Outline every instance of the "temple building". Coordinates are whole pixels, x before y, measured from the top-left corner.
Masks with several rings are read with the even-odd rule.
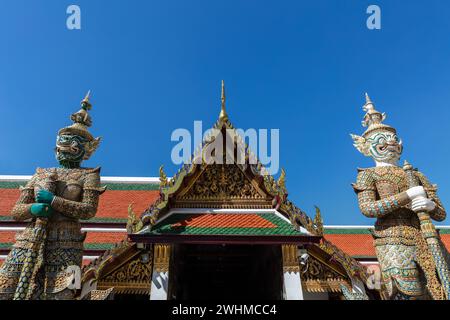
[[[372,274],[370,267],[377,265],[370,227],[358,226],[324,226],[319,208],[312,218],[288,199],[284,170],[278,179],[266,173],[262,164],[238,163],[237,156],[232,153],[233,163],[220,164],[201,161],[183,165],[171,179],[167,178],[162,167],[158,178],[102,177],[101,183],[108,188],[101,196],[96,217],[81,223],[86,233],[79,299],[143,299],[157,300],[180,299],[189,300],[204,299],[271,299],[276,300],[343,299],[344,290],[359,292],[373,299],[383,298],[378,288],[369,285]],[[19,196],[19,186],[26,184],[30,176],[12,176],[0,176],[0,262],[5,258],[13,243],[15,233],[25,227],[26,222],[15,222],[9,214]],[[221,113],[213,128],[224,136],[235,130],[225,110],[225,98],[223,93]],[[204,139],[201,147],[191,158],[202,156],[204,150],[214,142],[217,136]],[[444,227],[439,230],[446,247],[450,246],[450,229]],[[250,159],[250,151],[246,148],[246,159]]]

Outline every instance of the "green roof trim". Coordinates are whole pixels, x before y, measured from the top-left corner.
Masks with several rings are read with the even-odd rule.
[[[0,189],[17,189],[21,186],[25,186],[27,182],[27,181],[23,180],[25,181],[0,181]]]
[[[0,241],[0,249],[10,249],[12,247],[13,243],[1,243]]]
[[[116,243],[84,243],[84,249],[87,250],[109,250],[114,248],[115,244]]]
[[[329,234],[371,234],[370,229],[366,228],[326,228],[325,226],[324,231],[324,235]]]
[[[121,183],[105,183],[107,184],[102,184],[102,186],[106,186],[108,191],[109,190],[121,190],[128,191],[132,190],[143,191],[154,191],[159,190],[159,183],[151,184],[141,184]]]
[[[149,191],[154,191],[159,190],[159,183],[144,183],[146,184],[138,183],[103,183],[101,185],[107,187],[107,190],[121,190],[128,191],[132,190]],[[22,181],[0,181],[0,189],[17,189],[21,186],[25,186],[28,181],[24,180]]]
[[[294,229],[292,225],[281,218],[272,213],[262,213],[256,215],[272,223],[277,227],[270,228],[246,227],[207,227],[185,226],[171,226],[180,221],[182,221],[194,216],[198,216],[200,214],[175,214],[162,221],[151,229],[147,234],[164,235],[170,234],[183,235],[242,235],[263,236],[265,235],[274,236],[278,235],[289,236],[303,235],[304,234]]]

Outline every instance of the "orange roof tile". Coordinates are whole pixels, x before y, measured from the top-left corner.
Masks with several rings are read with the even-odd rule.
[[[127,233],[125,232],[87,232],[87,236],[85,240],[85,243],[117,243],[127,238]]]
[[[331,242],[342,250],[348,254],[352,256],[375,256],[375,250],[373,246],[373,237],[369,234],[326,234],[324,238]]]
[[[139,215],[153,203],[154,203],[159,196],[159,190],[108,190],[100,196],[99,206],[97,212],[96,217],[101,218],[119,218],[126,219],[128,216],[128,208],[129,204],[133,203],[133,209],[135,213]]]
[[[127,238],[127,233],[123,232],[94,232],[88,231],[85,241],[86,244],[95,243],[117,243]],[[16,231],[11,231],[0,231],[0,243],[15,243],[15,237]]]
[[[185,226],[194,227],[201,227],[212,228],[217,227],[221,228],[225,227],[234,228],[276,228],[276,225],[269,221],[263,218],[256,214],[204,214],[191,216],[188,219],[172,224],[172,227],[181,227]]]
[[[134,212],[139,215],[153,203],[154,203],[159,196],[159,190],[106,190],[100,197],[99,205],[96,216],[98,218],[116,218],[127,219],[128,213],[128,208],[129,204],[133,203]],[[19,197],[20,193],[19,189],[0,189],[0,215],[5,216],[9,216],[14,205]]]

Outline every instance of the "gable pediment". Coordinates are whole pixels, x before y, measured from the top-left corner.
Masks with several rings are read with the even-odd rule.
[[[239,204],[246,203],[249,205],[258,205],[262,208],[266,208],[270,207],[272,198],[260,187],[257,179],[247,174],[236,164],[213,164],[211,165],[205,165],[178,193],[174,195],[173,201],[174,207],[205,207],[205,204],[216,208],[220,207],[229,208]]]

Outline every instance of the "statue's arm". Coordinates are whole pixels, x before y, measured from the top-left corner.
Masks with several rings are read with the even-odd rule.
[[[420,172],[416,172],[417,177],[418,177],[420,182],[424,188],[426,192],[429,199],[433,201],[436,205],[435,209],[429,212],[430,217],[436,221],[441,221],[445,220],[446,216],[446,212],[444,207],[440,199],[437,194],[437,185],[431,184],[424,174]]]
[[[21,187],[21,191],[20,196],[12,210],[11,214],[15,221],[23,221],[32,218],[31,211],[31,207],[33,203],[35,203],[34,189],[33,184],[33,178],[25,187]]]
[[[67,217],[75,219],[80,219],[85,220],[94,217],[97,211],[99,199],[100,194],[105,190],[100,187],[100,177],[98,171],[93,173],[89,173],[86,179],[84,186],[82,198],[81,202],[68,200],[58,196],[55,196],[51,204],[51,207]]]
[[[369,173],[363,171],[358,174],[357,182],[353,186],[358,198],[359,207],[361,211],[366,217],[373,218],[378,218],[383,217],[406,205],[411,201],[405,191],[382,199],[379,199],[375,184]]]

